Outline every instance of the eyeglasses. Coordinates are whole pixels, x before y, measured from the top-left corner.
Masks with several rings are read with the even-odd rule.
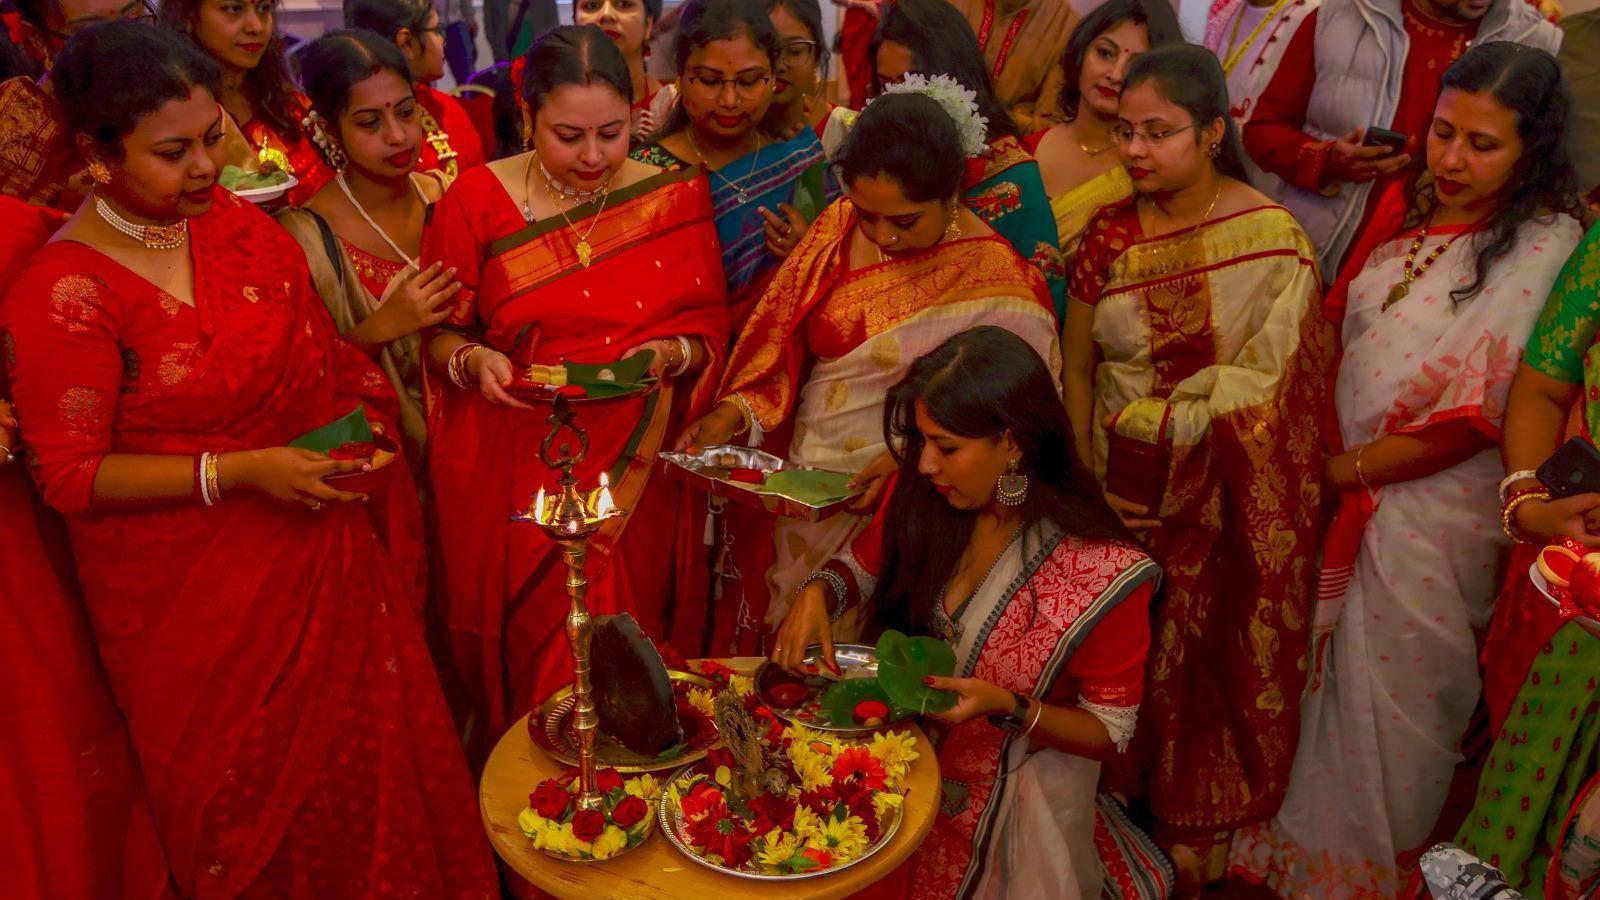
[[[116,12],[108,15],[78,19],[65,25],[62,29],[44,28],[45,34],[64,41],[93,25],[120,20],[143,22],[153,22],[157,14],[150,0],[134,0]]]
[[[758,96],[772,79],[771,73],[743,73],[731,79],[726,79],[711,73],[699,72],[687,76],[687,86],[701,96],[709,98],[721,95],[726,87],[732,86],[737,96],[747,99]]]
[[[817,41],[797,39],[786,43],[780,49],[779,57],[781,63],[788,66],[802,65],[815,59],[817,45]]]
[[[1110,130],[1110,134],[1114,140],[1123,145],[1130,144],[1134,138],[1139,138],[1146,146],[1154,146],[1163,142],[1173,136],[1197,127],[1193,124],[1175,129],[1167,129],[1163,127],[1159,127],[1154,130],[1144,130],[1121,125],[1115,126]]]

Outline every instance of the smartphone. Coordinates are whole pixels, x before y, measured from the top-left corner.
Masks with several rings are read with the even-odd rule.
[[[1403,151],[1409,140],[1406,134],[1380,127],[1374,126],[1366,129],[1362,141],[1362,146],[1375,147],[1388,147],[1392,153],[1398,153]]]
[[[1600,449],[1586,438],[1579,436],[1570,439],[1557,450],[1536,472],[1538,480],[1558,499],[1592,492],[1600,493]]]

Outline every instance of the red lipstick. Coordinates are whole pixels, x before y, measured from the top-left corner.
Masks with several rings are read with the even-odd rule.
[[[385,161],[396,168],[407,168],[411,166],[415,157],[415,150],[405,150],[385,157]]]
[[[1450,179],[1442,178],[1435,179],[1435,187],[1442,193],[1447,196],[1454,196],[1466,189],[1467,185]]]
[[[1131,167],[1127,169],[1130,179],[1137,181],[1152,175],[1152,171],[1141,167]]]

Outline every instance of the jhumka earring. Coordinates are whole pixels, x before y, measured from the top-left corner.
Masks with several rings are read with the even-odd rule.
[[[948,241],[953,241],[962,237],[963,233],[959,223],[960,208],[959,204],[952,204],[947,226],[944,232],[944,239]]]
[[[90,160],[86,167],[90,178],[95,182],[102,185],[109,184],[111,180],[111,175],[107,166],[102,162],[98,160]]]
[[[1007,464],[1007,472],[998,479],[995,497],[997,503],[1009,507],[1019,506],[1026,501],[1029,489],[1029,477],[1018,472],[1019,462],[1014,458]]]

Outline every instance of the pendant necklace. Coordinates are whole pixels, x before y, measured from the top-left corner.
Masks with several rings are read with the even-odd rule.
[[[700,159],[702,165],[706,167],[708,173],[716,177],[727,187],[736,192],[737,200],[741,205],[749,202],[749,194],[744,182],[757,173],[758,161],[755,157],[759,154],[763,146],[763,134],[757,129],[755,150],[751,154],[750,170],[738,179],[730,179],[719,170],[713,170],[709,168],[706,155],[699,147],[693,135],[692,128],[686,128],[684,133],[691,148]]]
[[[416,259],[407,254],[370,215],[356,198],[347,183],[344,172],[340,170],[335,179],[338,186],[366,224],[403,260],[407,267],[416,270],[420,268]],[[412,186],[422,200],[420,190],[412,181]],[[425,207],[426,200],[422,199]]]
[[[1428,231],[1425,224],[1419,231],[1412,243],[1403,264],[1402,279],[1391,287],[1379,311],[1384,312],[1407,296],[1412,283],[1429,269],[1440,256],[1449,249],[1460,235],[1453,236],[1429,253],[1419,265],[1414,265],[1418,254],[1426,240]]]
[[[175,249],[183,246],[187,239],[187,219],[181,219],[174,225],[143,225],[132,222],[118,214],[103,198],[95,194],[95,212],[115,230],[139,242],[148,249],[160,250]]]
[[[566,226],[577,238],[574,247],[580,265],[584,268],[590,267],[593,257],[593,248],[588,240],[598,225],[607,203],[614,175],[608,175],[601,187],[594,191],[583,191],[560,183],[551,176],[540,161],[539,166],[546,190]],[[594,196],[599,196],[599,205],[587,230],[579,237],[564,204],[575,200],[581,203]],[[533,164],[537,156],[531,153],[525,174],[525,192],[531,197],[532,188],[531,179]],[[522,208],[525,220],[531,224],[534,219],[529,203],[526,199]]]

